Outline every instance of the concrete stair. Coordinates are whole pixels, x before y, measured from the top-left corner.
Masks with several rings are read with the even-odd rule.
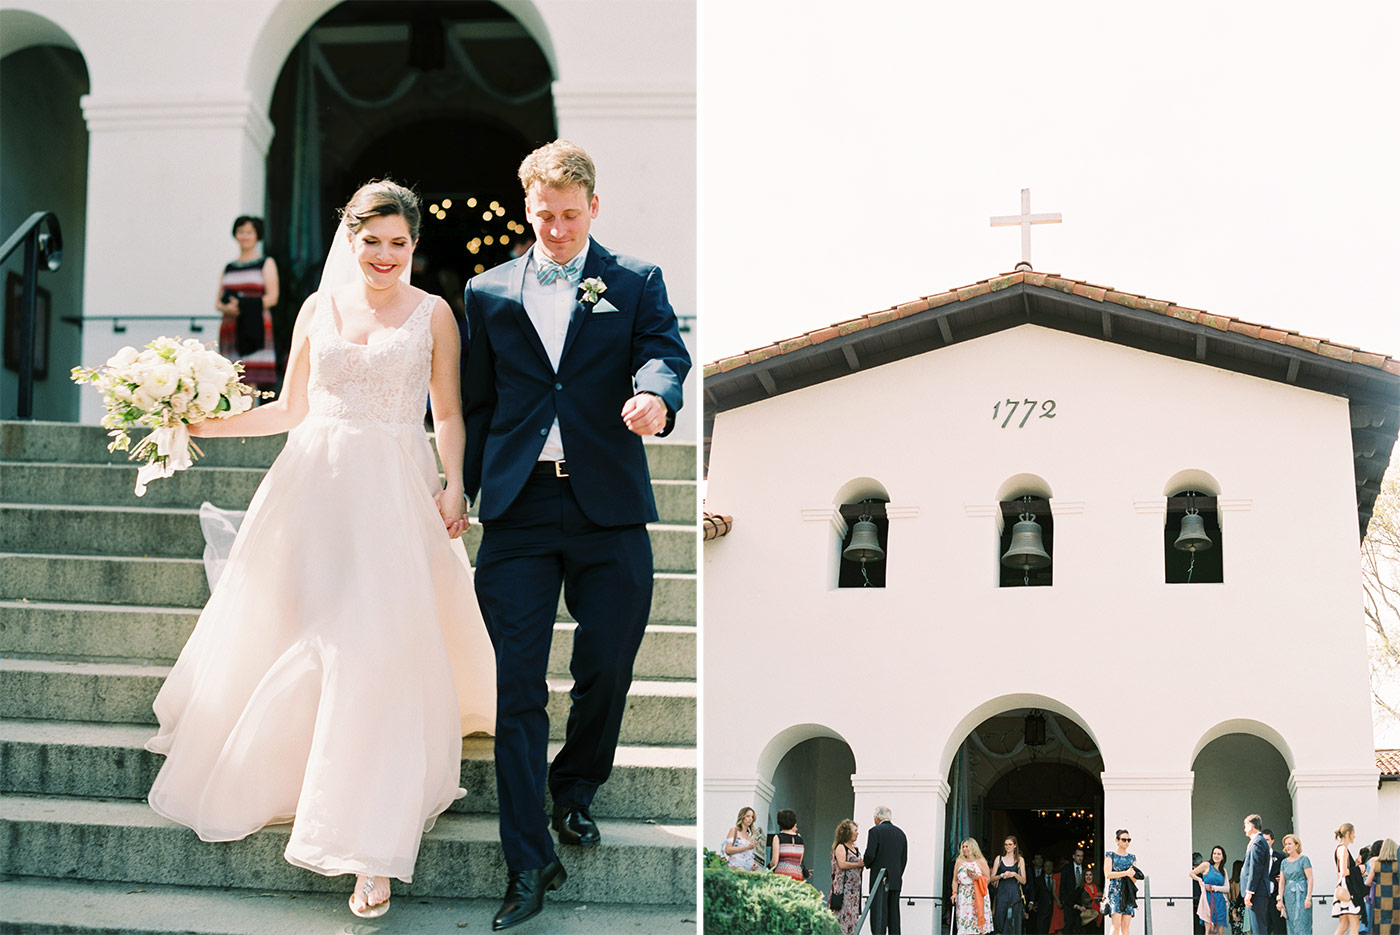
[[[133,495],[135,467],[108,451],[100,428],[59,423],[0,423],[0,842],[0,932],[342,931],[353,919],[343,907],[349,878],[326,878],[291,866],[281,858],[288,826],[269,827],[240,842],[210,844],[152,812],[143,800],[163,760],[142,746],[153,733],[152,701],[208,599],[196,508],[205,500],[230,509],[244,509],[284,439],[210,439],[196,468],[152,485],[141,500]],[[602,848],[562,850],[570,879],[529,931],[694,931],[696,875],[696,623],[695,447],[661,442],[646,446],[661,520],[649,528],[657,571],[652,617],[637,660],[616,765],[592,809],[604,829]],[[446,931],[465,919],[488,920],[504,887],[505,869],[496,833],[494,765],[489,737],[463,740],[462,785],[468,790],[425,836],[413,884],[395,884],[394,930]],[[568,665],[574,626],[561,602],[549,666],[551,735],[557,748],[568,711]],[[474,555],[480,532],[473,530],[466,543]]]

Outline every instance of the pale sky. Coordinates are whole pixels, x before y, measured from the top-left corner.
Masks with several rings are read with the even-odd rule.
[[[1033,228],[1034,268],[1400,357],[1400,311],[1390,275],[1400,257],[1397,118],[1400,78],[1392,45],[1400,30],[1400,6],[1376,2],[1336,6],[1306,19],[1294,11],[1319,9],[1275,4],[935,3],[924,0],[874,0],[858,5],[762,0],[701,0],[701,358],[706,361],[1013,269],[1021,249],[1017,230],[990,228],[989,217],[1019,212],[1019,189],[1030,187],[1033,212],[1062,212],[1064,223]]]

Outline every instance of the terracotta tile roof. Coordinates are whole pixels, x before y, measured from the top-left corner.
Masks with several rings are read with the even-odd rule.
[[[1011,272],[841,322],[706,364],[703,373],[705,378],[760,362],[839,337],[923,312],[1022,284],[1053,289],[1099,302],[1115,304],[1303,350],[1335,360],[1376,368],[1400,376],[1400,360],[1389,356],[1267,325],[1249,322],[1173,303],[1053,274],[1028,271]]]
[[[705,541],[722,537],[728,534],[732,528],[733,524],[732,516],[705,512],[703,516],[703,537]]]
[[[1375,753],[1376,763],[1383,779],[1400,778],[1400,749],[1377,749]]]

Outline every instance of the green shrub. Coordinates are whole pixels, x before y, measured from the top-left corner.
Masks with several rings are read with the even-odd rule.
[[[841,935],[840,925],[824,903],[822,894],[809,885],[773,873],[737,871],[724,867],[711,867],[708,853],[703,874],[704,894],[704,931],[709,935]]]

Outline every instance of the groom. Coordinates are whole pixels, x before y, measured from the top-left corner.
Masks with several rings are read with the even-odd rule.
[[[536,244],[528,253],[473,278],[466,287],[461,386],[467,433],[463,489],[478,505],[484,532],[476,560],[475,588],[495,651],[497,666],[496,764],[502,844],[509,871],[508,888],[492,930],[509,928],[541,912],[544,894],[565,881],[544,813],[548,735],[546,670],[561,585],[570,615],[577,621],[570,669],[574,682],[563,747],[548,768],[553,827],[563,845],[596,846],[602,836],[588,809],[611,769],[635,658],[649,617],[653,570],[647,523],[657,520],[642,437],[669,433],[682,402],[680,385],[691,366],[657,266],[610,252],[588,237],[599,208],[593,162],[580,147],[560,139],[528,155],[518,171]]]

